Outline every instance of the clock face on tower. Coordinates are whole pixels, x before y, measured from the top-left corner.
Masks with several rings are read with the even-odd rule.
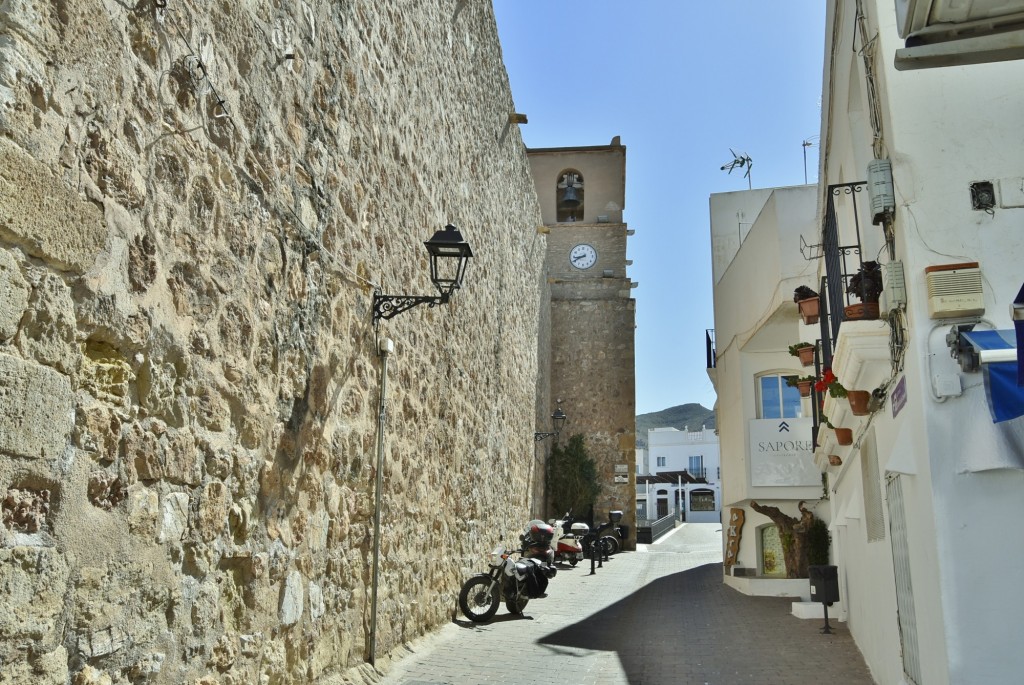
[[[585,244],[579,244],[571,249],[569,256],[570,263],[576,268],[583,270],[591,268],[596,263],[597,257],[597,252],[591,245]]]

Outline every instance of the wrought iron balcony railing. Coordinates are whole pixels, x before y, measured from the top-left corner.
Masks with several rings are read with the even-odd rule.
[[[822,255],[825,267],[825,274],[820,285],[820,317],[823,346],[823,363],[829,368],[841,325],[846,319],[845,309],[854,301],[847,290],[851,280],[861,269],[865,262],[861,236],[863,192],[867,186],[866,181],[828,185],[827,201],[822,232]]]

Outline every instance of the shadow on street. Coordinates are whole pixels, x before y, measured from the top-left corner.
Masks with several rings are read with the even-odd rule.
[[[626,598],[573,625],[545,636],[538,643],[550,647],[565,647],[616,652],[629,683],[695,682],[736,685],[742,683],[806,683],[817,674],[837,683],[873,683],[845,626],[831,619],[833,635],[821,635],[822,619],[803,620],[790,615],[792,598],[746,596],[724,585],[722,563],[713,563],[656,579]],[[844,672],[836,677],[837,664],[850,664],[839,668]]]

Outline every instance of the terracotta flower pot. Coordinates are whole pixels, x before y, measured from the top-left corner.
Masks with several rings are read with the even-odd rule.
[[[844,310],[846,320],[875,320],[879,318],[879,306],[878,302],[872,302],[870,303],[862,303],[846,306]]]
[[[804,324],[808,325],[817,323],[819,318],[819,299],[816,297],[802,300],[797,302],[800,314]]]
[[[852,413],[856,416],[864,416],[869,414],[868,404],[871,396],[871,392],[860,390],[849,390],[847,396]]]
[[[814,347],[806,347],[798,349],[798,354],[801,364],[805,367],[810,366],[813,364],[815,349]]]
[[[798,381],[797,384],[801,397],[810,397],[811,387],[814,381],[810,380],[807,380],[805,381]]]
[[[833,429],[838,444],[844,446],[851,445],[853,441],[853,433],[852,429],[848,428],[837,427]]]

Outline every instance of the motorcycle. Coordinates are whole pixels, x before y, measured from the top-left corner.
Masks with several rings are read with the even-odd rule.
[[[527,557],[513,558],[514,554],[522,554],[523,550],[506,551],[502,545],[494,550],[489,572],[474,575],[462,586],[459,597],[459,606],[464,616],[474,622],[486,622],[494,616],[502,599],[511,614],[522,614],[530,599],[544,597],[548,578],[541,567],[545,564],[540,560]]]
[[[511,614],[521,615],[530,600],[545,597],[549,579],[554,578],[557,571],[547,560],[553,529],[540,521],[531,521],[521,539],[522,545],[520,549],[508,551],[501,544],[493,551],[488,573],[475,574],[463,584],[459,596],[459,607],[465,617],[474,622],[486,622],[494,616],[502,599]]]
[[[589,526],[582,522],[572,522],[571,512],[567,512],[561,520],[553,520],[555,546],[554,553],[554,562],[565,563],[575,567],[584,557],[582,539],[589,533]],[[568,524],[569,532],[565,531]]]
[[[583,541],[584,554],[589,558],[592,549],[596,548],[601,557],[608,557],[620,551],[621,547],[620,539],[626,540],[626,529],[622,526],[618,525],[623,515],[622,511],[612,509],[609,513],[609,520],[597,526],[594,532],[586,536]],[[618,537],[607,533],[614,532]]]

